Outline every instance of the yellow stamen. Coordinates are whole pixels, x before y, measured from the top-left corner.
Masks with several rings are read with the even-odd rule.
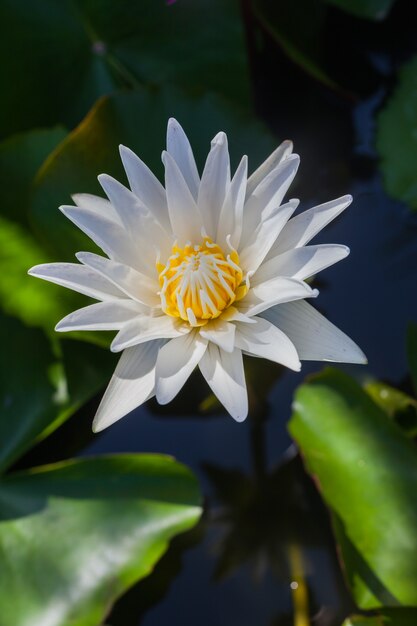
[[[221,248],[206,236],[201,245],[193,245],[189,242],[181,249],[175,244],[172,249],[172,253],[165,266],[158,261],[157,267],[161,289],[160,293],[162,306],[165,313],[173,317],[177,317],[189,322],[193,326],[202,326],[212,319],[216,318],[236,300],[242,298],[248,291],[248,281],[243,281],[243,273],[239,265],[239,256],[233,248],[226,257]]]

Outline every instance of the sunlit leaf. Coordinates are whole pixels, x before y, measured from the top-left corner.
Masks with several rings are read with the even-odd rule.
[[[132,587],[114,607],[107,619],[105,626],[138,626],[138,622],[149,612],[158,611],[160,606],[170,599],[171,586],[175,584],[174,580],[189,573],[189,559],[186,555],[188,551],[198,547],[204,539],[206,531],[206,526],[204,518],[193,529],[175,537],[170,544],[169,549],[158,562],[152,572],[144,579]]]
[[[413,209],[417,209],[417,179],[415,169],[417,155],[417,58],[415,57],[403,67],[399,74],[397,86],[378,117],[377,138],[377,148],[381,158],[381,167],[386,188],[389,194],[396,198],[405,202]]]
[[[328,4],[332,4],[341,9],[358,17],[375,20],[382,20],[387,17],[388,13],[396,0],[325,0]]]
[[[0,550],[2,554],[2,566],[0,572],[0,624],[25,626],[29,623],[45,626],[95,626],[102,624],[113,602],[127,589],[150,572],[173,536],[192,527],[200,517],[200,497],[197,483],[190,471],[170,458],[156,455],[122,455],[66,462],[9,476],[0,480]]]
[[[417,536],[415,532],[417,521],[417,452],[413,444],[400,429],[354,380],[338,371],[329,369],[300,387],[296,395],[293,416],[290,423],[290,431],[299,445],[310,473],[316,478],[324,499],[334,514],[336,531],[341,548],[348,580],[356,602],[362,609],[403,605],[417,606]]]
[[[389,385],[383,382],[377,381],[371,381],[364,386],[364,388],[378,406],[380,406],[390,417],[394,419],[409,436],[413,437],[417,435],[417,400],[404,392]]]
[[[27,324],[44,327],[50,332],[59,319],[83,303],[77,295],[33,279],[27,275],[27,270],[34,265],[50,260],[31,231],[28,219],[28,208],[33,180],[38,170],[50,153],[67,134],[63,128],[32,131],[11,137],[0,144],[0,203],[2,216],[0,218],[0,306],[7,313],[18,317]]]
[[[143,89],[139,91],[112,96],[101,101],[77,129],[68,136],[41,170],[38,177],[33,200],[33,217],[39,233],[58,260],[73,260],[75,251],[94,248],[90,241],[59,212],[58,205],[72,203],[70,195],[75,192],[90,192],[104,195],[97,182],[96,178],[99,173],[106,172],[125,182],[125,178],[118,151],[119,143],[125,144],[138,153],[148,166],[162,178],[161,152],[165,145],[166,124],[169,117],[174,116],[182,123],[191,140],[198,164],[203,167],[210,139],[221,129],[230,135],[230,147],[233,164],[237,167],[237,158],[246,153],[250,154],[250,168],[254,170],[275,146],[276,142],[264,126],[249,116],[212,94],[201,97],[190,97],[174,89],[154,89],[150,91]]]
[[[27,271],[32,266],[49,260],[48,256],[25,227],[0,216],[0,306],[6,313],[18,317],[27,324],[43,327],[51,331],[57,322],[80,302],[79,298],[69,293],[63,294],[61,289],[54,285],[48,285],[27,275]]]
[[[93,300],[74,292],[34,278],[28,275],[28,269],[36,264],[50,261],[51,259],[37,242],[27,228],[9,220],[0,217],[0,307],[5,313],[17,317],[28,325],[42,327],[50,335],[54,334],[54,327],[60,319],[72,311],[93,302]],[[91,341],[103,347],[108,347],[111,341],[110,333],[101,333],[85,332],[81,333],[71,333],[72,337],[82,336],[83,340]]]
[[[417,406],[417,401],[402,391],[384,383],[379,381],[371,381],[365,385],[365,389],[373,399],[375,403],[385,410],[390,417],[394,417],[396,413],[405,410],[410,406],[415,407]]]

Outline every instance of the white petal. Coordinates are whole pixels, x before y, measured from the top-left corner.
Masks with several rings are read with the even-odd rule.
[[[236,421],[241,422],[247,417],[248,411],[248,399],[241,350],[236,349],[231,353],[225,352],[211,342],[199,364],[199,367],[205,379],[213,392],[229,413]]]
[[[297,171],[299,164],[299,159],[298,155],[292,155],[267,175],[256,188],[245,204],[241,246],[246,246],[249,239],[253,236],[253,232],[258,228],[259,224],[267,219],[280,205]]]
[[[367,363],[366,357],[358,346],[344,333],[329,321],[307,302],[301,301],[281,304],[266,311],[261,315],[288,335],[293,342],[301,360],[309,360],[354,363]]]
[[[75,224],[95,242],[108,256],[116,261],[122,262],[135,267],[140,257],[140,252],[133,244],[128,233],[122,226],[111,220],[92,211],[71,206],[63,206],[59,207],[63,214]]]
[[[184,131],[179,123],[174,118],[170,118],[168,122],[167,135],[167,151],[175,160],[188,186],[193,197],[197,202],[200,180],[192,149],[188,139]]]
[[[352,201],[352,196],[347,195],[314,207],[298,215],[291,219],[283,230],[270,252],[270,257],[280,254],[292,248],[300,247],[305,245],[319,232],[345,209]]]
[[[198,205],[204,224],[207,234],[215,240],[220,212],[224,202],[230,183],[230,163],[226,133],[220,132],[213,139],[211,143],[211,149],[207,158],[201,180],[198,197]]]
[[[276,150],[258,167],[256,171],[252,173],[248,180],[247,187],[247,197],[249,197],[264,178],[292,153],[293,146],[292,141],[286,140],[280,144]]]
[[[236,307],[242,312],[247,315],[253,316],[277,304],[310,297],[316,297],[319,291],[311,289],[306,283],[295,279],[284,277],[278,277],[262,283],[250,289],[247,295],[240,301],[236,303]]]
[[[94,212],[99,216],[103,216],[121,225],[120,217],[115,209],[107,199],[87,193],[72,194],[72,199],[77,206],[83,209]]]
[[[347,257],[349,253],[349,247],[335,244],[324,244],[322,245],[308,246],[292,249],[265,262],[260,267],[251,279],[251,283],[254,287],[258,283],[266,281],[278,276],[283,276],[292,277],[300,280],[304,280],[314,275],[335,263]]]
[[[157,293],[160,289],[157,282],[126,265],[113,261],[92,253],[86,252],[80,252],[75,255],[80,262],[92,268],[106,278],[115,285],[122,291],[130,297],[150,307],[160,307],[160,299]]]
[[[116,298],[121,298],[125,299],[126,295],[119,289],[105,278],[87,266],[70,263],[50,263],[34,266],[28,272],[28,274],[68,288],[98,300],[112,300]]]
[[[93,431],[98,432],[109,426],[132,411],[153,395],[155,380],[155,365],[158,352],[161,344],[158,340],[127,349],[122,354],[115,371],[100,404],[93,422]]]
[[[287,203],[277,207],[276,211],[268,218],[260,222],[258,226],[247,239],[246,244],[239,252],[239,263],[243,270],[255,272],[264,260],[282,229],[296,209],[298,205],[298,200],[291,200]]]
[[[215,344],[227,352],[232,352],[234,348],[235,330],[235,325],[228,322],[223,319],[217,319],[210,322],[206,325],[200,328],[200,336]]]
[[[185,180],[172,156],[168,152],[163,152],[162,158],[165,168],[165,174],[166,190],[169,214],[173,233],[182,245],[188,241],[193,242],[200,241],[201,237],[201,231],[203,223],[194,199]]]
[[[284,333],[275,326],[266,320],[258,317],[253,317],[254,324],[247,324],[237,323],[235,345],[246,353],[261,357],[283,365],[296,371],[301,370],[301,364],[299,360],[297,352],[293,343]]]
[[[132,192],[136,195],[143,204],[150,210],[161,225],[169,232],[170,226],[165,190],[160,182],[146,165],[135,153],[121,144],[120,149],[120,154]]]
[[[100,184],[116,211],[121,221],[129,233],[135,233],[140,232],[140,216],[147,211],[145,205],[128,189],[118,181],[112,177],[106,174],[100,174],[98,177]]]
[[[227,237],[231,235],[231,244],[236,250],[239,245],[243,222],[243,210],[245,198],[247,173],[247,157],[243,156],[232,180],[220,213],[216,242],[224,249],[228,249]]]
[[[152,213],[148,212],[141,216],[141,231],[133,239],[140,253],[140,263],[137,263],[136,268],[151,277],[157,278],[156,263],[156,259],[167,259],[171,254],[174,241],[172,234],[169,236],[159,223],[153,217]]]
[[[172,237],[168,235],[161,225],[139,199],[128,189],[112,177],[104,174],[98,177],[100,183],[119,215],[131,240],[140,252],[136,265],[137,269],[151,276],[155,273],[155,260],[158,254],[164,258],[169,254],[172,246]]]
[[[207,341],[201,338],[196,330],[182,337],[173,339],[164,345],[161,349],[158,356],[156,368],[156,395],[157,401],[161,404],[166,404],[172,400],[181,389],[202,357],[207,347]]]
[[[222,312],[220,319],[227,321],[238,321],[246,323],[253,323],[252,319],[244,314],[233,306],[230,306]]]
[[[111,351],[117,352],[135,345],[156,339],[167,339],[181,336],[190,332],[190,326],[170,316],[164,314],[157,317],[146,316],[138,317],[124,325],[111,344]]]
[[[143,307],[138,303],[131,300],[118,300],[114,301],[101,302],[90,305],[75,311],[66,316],[56,325],[55,330],[60,332],[80,330],[119,330],[125,323],[143,313]]]

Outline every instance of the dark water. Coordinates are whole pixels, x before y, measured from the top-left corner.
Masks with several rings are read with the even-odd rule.
[[[264,464],[267,478],[249,487],[254,465],[254,435],[249,421],[239,425],[226,415],[201,417],[155,414],[149,407],[140,409],[94,438],[83,454],[132,451],[169,453],[192,468],[199,477],[207,499],[203,521],[195,531],[176,539],[151,576],[131,590],[117,605],[107,622],[113,626],[209,625],[224,626],[281,626],[293,624],[292,607],[287,551],[291,541],[301,545],[312,613],[318,626],[339,626],[351,608],[334,548],[328,517],[312,482],[306,475],[286,430],[294,389],[309,372],[322,368],[321,364],[306,364],[301,373],[285,372],[270,389],[267,420],[258,433],[257,464]],[[346,193],[355,196],[351,207],[314,241],[348,244],[351,248],[351,257],[320,274],[318,308],[361,346],[369,358],[369,367],[343,367],[357,377],[374,376],[400,384],[406,375],[405,334],[408,321],[417,320],[417,215],[385,195],[374,149],[375,116],[390,91],[397,66],[407,58],[412,48],[406,5],[400,2],[386,25],[367,24],[335,14],[330,16],[328,46],[336,45],[330,63],[339,63],[349,86],[360,96],[353,102],[318,85],[287,61],[269,41],[253,60],[256,108],[281,138],[292,137],[302,158],[297,185],[292,194],[302,199],[302,209]],[[253,493],[247,504],[241,505],[237,493]],[[185,402],[193,387],[189,385],[184,393]]]

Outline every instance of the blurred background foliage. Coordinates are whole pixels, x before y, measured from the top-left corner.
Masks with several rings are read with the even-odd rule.
[[[0,626],[97,626],[104,623],[120,626],[191,623],[195,604],[199,623],[209,624],[216,606],[216,624],[267,624],[273,626],[415,626],[417,622],[417,457],[414,439],[417,433],[416,221],[410,210],[417,209],[417,36],[412,4],[404,0],[37,0],[0,0],[0,363]],[[40,262],[73,260],[74,252],[94,245],[56,210],[77,192],[99,192],[96,176],[104,171],[124,180],[117,145],[126,143],[160,176],[166,121],[174,115],[188,132],[200,168],[211,137],[220,129],[228,133],[233,165],[246,152],[253,170],[283,138],[295,137],[306,166],[295,189],[310,201],[353,190],[363,211],[335,232],[363,253],[357,264],[339,274],[350,299],[365,298],[355,307],[335,286],[331,272],[324,273],[341,320],[363,333],[360,343],[371,358],[368,371],[326,369],[300,384],[288,428],[301,457],[285,432],[294,385],[303,381],[271,364],[247,361],[252,418],[239,430],[214,418],[221,409],[195,376],[170,408],[151,404],[137,418],[92,441],[90,418],[115,365],[106,334],[74,333],[58,338],[52,328],[62,316],[87,303],[87,298],[26,276],[27,269]],[[206,495],[205,513],[201,521],[202,494],[194,474],[172,458],[148,451],[175,454],[191,465]],[[379,321],[379,335],[366,314]],[[365,244],[375,251],[374,266]],[[239,466],[234,450],[245,460]]]

